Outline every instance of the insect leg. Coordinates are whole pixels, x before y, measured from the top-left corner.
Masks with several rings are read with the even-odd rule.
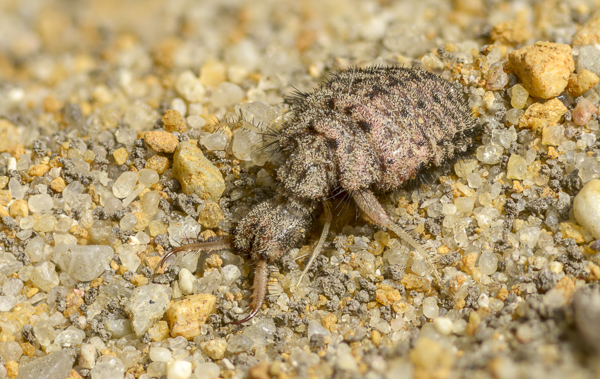
[[[332,220],[332,215],[331,206],[328,202],[324,201],[323,203],[325,215],[325,223],[319,240],[308,263],[306,265],[296,284],[291,288],[291,292],[295,292],[304,277],[307,273],[317,256],[320,255],[322,249],[326,238],[329,232],[330,227]]]
[[[199,252],[206,254],[213,251],[227,249],[232,247],[232,240],[230,236],[225,238],[208,242],[202,242],[198,243],[186,244],[171,250],[163,256],[158,267],[162,267],[165,263],[168,258],[177,253],[183,251],[187,254],[192,251]]]
[[[354,199],[359,207],[372,221],[381,226],[389,229],[409,245],[414,248],[425,261],[429,264],[433,271],[433,275],[435,280],[442,291],[447,292],[442,285],[442,281],[441,276],[432,261],[429,255],[422,246],[407,232],[401,227],[393,222],[389,217],[379,202],[371,191],[367,190],[360,190],[352,193]]]

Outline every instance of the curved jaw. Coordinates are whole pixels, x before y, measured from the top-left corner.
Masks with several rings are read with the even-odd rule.
[[[253,287],[252,301],[251,305],[253,310],[246,317],[241,320],[230,322],[230,324],[241,324],[248,321],[254,317],[259,311],[264,301],[266,295],[268,276],[268,269],[267,262],[262,259],[257,261]]]
[[[249,315],[241,320],[230,322],[230,324],[241,324],[250,320],[259,312],[266,296],[268,277],[268,267],[267,262],[263,259],[259,259],[256,264],[256,268],[253,287],[252,302],[251,301],[252,310]],[[192,252],[207,254],[214,251],[232,248],[233,244],[232,238],[228,237],[220,240],[208,242],[203,242],[184,245],[171,250],[163,256],[159,264],[159,268],[163,266],[168,258],[179,252],[185,251],[185,254]]]

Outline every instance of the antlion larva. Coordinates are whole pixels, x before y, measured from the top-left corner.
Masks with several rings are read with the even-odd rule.
[[[441,286],[441,278],[423,247],[405,231],[391,220],[377,199],[374,193],[385,193],[401,187],[408,181],[429,168],[440,165],[457,154],[467,150],[479,128],[479,123],[472,116],[466,100],[461,90],[438,76],[422,69],[377,66],[363,69],[354,68],[337,72],[312,92],[304,93],[298,92],[289,99],[293,115],[278,133],[275,144],[283,162],[277,171],[278,187],[276,196],[254,207],[237,225],[233,239],[186,245],[166,253],[163,261],[177,251],[212,250],[232,246],[255,262],[252,310],[248,316],[236,323],[248,321],[257,314],[265,298],[268,275],[268,265],[292,248],[302,245],[311,229],[315,212],[320,208],[325,209],[327,221],[313,257],[319,253],[328,230],[331,217],[327,199],[343,190],[352,197],[365,217],[377,225],[390,229],[419,253],[431,265],[437,284]]]

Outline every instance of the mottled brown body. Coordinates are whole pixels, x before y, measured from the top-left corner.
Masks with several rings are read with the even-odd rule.
[[[466,150],[472,143],[472,138],[477,125],[463,96],[456,87],[436,75],[421,69],[373,67],[365,69],[353,69],[339,72],[313,92],[297,98],[293,105],[294,116],[282,131],[280,145],[287,159],[278,171],[278,177],[286,190],[303,198],[320,199],[329,195],[334,188],[341,187],[348,192],[370,189],[380,192],[386,192],[400,187],[422,170],[432,166],[438,166],[458,153]]]
[[[438,76],[421,69],[390,67],[372,67],[338,72],[311,93],[301,93],[291,99],[293,115],[279,133],[278,147],[283,158],[276,175],[280,183],[279,196],[256,206],[238,225],[235,231],[234,244],[237,250],[248,255],[257,264],[251,314],[237,323],[248,321],[258,312],[266,294],[267,265],[292,248],[300,246],[304,241],[312,224],[314,210],[318,204],[338,192],[345,191],[352,196],[363,213],[374,223],[391,229],[414,248],[430,262],[424,250],[410,235],[394,224],[374,196],[374,192],[387,192],[401,187],[421,171],[440,164],[470,147],[479,124],[472,116],[466,101],[460,90]],[[434,275],[439,283],[441,279],[434,269]]]

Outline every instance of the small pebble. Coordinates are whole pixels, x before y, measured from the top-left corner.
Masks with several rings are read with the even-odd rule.
[[[167,363],[167,379],[189,379],[192,374],[192,362],[181,360],[175,360]]]
[[[173,174],[179,181],[185,194],[190,194],[194,193],[202,199],[206,199],[210,197],[216,203],[225,189],[224,179],[220,171],[208,160],[197,146],[195,140],[189,140],[181,143],[178,147],[173,158]]]
[[[572,118],[576,125],[581,126],[585,125],[591,120],[593,115],[598,113],[598,109],[591,101],[584,97],[578,101],[576,106],[572,112]]]
[[[513,68],[516,74],[522,82],[524,87],[532,96],[544,99],[549,99],[557,96],[566,88],[569,78],[575,67],[570,45],[547,42],[537,42],[536,44],[529,46],[522,47],[521,49],[509,53],[509,61]]]
[[[594,179],[587,183],[575,197],[573,201],[573,213],[579,225],[590,231],[595,238],[600,238],[600,180]]]
[[[160,153],[166,153],[170,154],[174,152],[179,142],[176,137],[172,134],[168,132],[164,131],[151,131],[143,133],[143,139],[151,148]]]
[[[448,335],[452,333],[453,327],[453,322],[450,318],[446,317],[438,317],[433,320],[433,324],[436,331],[441,334],[444,335]]]

